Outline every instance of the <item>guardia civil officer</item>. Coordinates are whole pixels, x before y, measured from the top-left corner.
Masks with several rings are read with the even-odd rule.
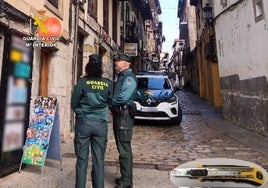
[[[114,89],[114,93],[112,103],[113,124],[114,134],[115,139],[119,156],[120,172],[121,176],[120,178],[116,178],[115,183],[117,184],[114,188],[131,188],[133,184],[133,163],[131,143],[132,137],[133,128],[134,120],[134,112],[136,108],[134,104],[134,98],[136,91],[137,86],[137,82],[135,76],[130,68],[131,61],[131,57],[127,55],[122,53],[118,53],[114,58],[114,62],[115,68],[118,73],[118,77]]]
[[[90,151],[89,147],[91,147],[92,155],[92,168],[91,175],[93,188],[104,188],[104,158],[107,142],[107,124],[109,108],[107,103],[111,103],[112,97],[112,81],[102,77],[102,57],[96,54],[94,54],[89,56],[89,61],[85,68],[86,75],[78,80],[77,84],[74,88],[71,99],[71,106],[76,115],[74,145],[77,158],[76,167],[76,177],[75,188],[86,188],[88,160]]]

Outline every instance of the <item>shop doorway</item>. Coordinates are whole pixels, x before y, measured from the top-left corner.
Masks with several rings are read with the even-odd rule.
[[[49,50],[42,49],[41,52],[41,60],[40,71],[39,88],[38,95],[41,96],[48,96],[48,92],[49,78],[49,69],[50,65],[51,53]]]

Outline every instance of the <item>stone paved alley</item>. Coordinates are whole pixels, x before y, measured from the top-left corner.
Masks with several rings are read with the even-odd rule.
[[[172,188],[176,187],[169,181],[169,172],[177,166],[185,162],[200,158],[221,157],[241,159],[253,162],[258,164],[267,170],[268,168],[268,139],[257,135],[233,125],[229,122],[221,118],[220,110],[213,107],[193,93],[179,91],[178,94],[183,112],[183,119],[180,126],[167,123],[148,123],[150,122],[137,123],[134,128],[133,141],[134,167],[134,188]],[[42,176],[40,176],[40,167],[28,165],[19,173],[14,173],[0,179],[0,188],[7,188],[73,188],[75,179],[75,157],[73,148],[72,137],[61,144],[62,156],[62,166],[59,161],[47,160],[42,172]],[[106,169],[105,187],[110,188],[114,186],[114,178],[118,176],[118,168],[117,161],[118,155],[115,146],[112,129],[112,124],[109,125],[109,135],[106,156]],[[91,165],[88,166],[88,187],[91,188],[91,179],[90,175]]]
[[[180,126],[170,125],[167,123],[161,123],[139,124],[135,125],[133,137],[133,142],[134,163],[138,165],[151,165],[158,169],[170,169],[177,166],[182,163],[201,158],[223,157],[230,158],[234,158],[251,161],[259,164],[268,170],[268,153],[257,151],[259,150],[263,150],[264,145],[259,143],[259,148],[255,148],[248,145],[248,143],[241,141],[240,137],[249,137],[248,132],[241,132],[240,136],[236,138],[226,132],[221,132],[213,127],[217,125],[211,125],[203,118],[201,114],[207,114],[211,113],[220,115],[220,110],[209,106],[203,109],[198,109],[198,107],[189,97],[197,97],[190,93],[178,92],[183,113],[183,119]],[[113,135],[110,134],[108,144],[106,160],[110,162],[116,161],[117,157]],[[229,126],[226,124],[218,124],[218,126]],[[266,142],[266,149],[268,146],[268,142]],[[247,141],[255,138],[251,137]],[[240,130],[239,126],[234,128],[236,128]],[[110,129],[110,133],[112,133],[112,129]]]

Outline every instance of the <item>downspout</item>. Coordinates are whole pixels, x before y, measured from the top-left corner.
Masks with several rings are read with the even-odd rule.
[[[121,33],[120,40],[120,44],[121,49],[122,53],[124,50],[124,46],[125,30],[125,4],[123,0],[121,3],[121,14],[120,27],[122,27],[122,31]],[[121,25],[122,22],[122,26]]]
[[[77,73],[76,68],[77,70],[77,64],[78,48],[77,44],[78,36],[78,31],[79,13],[79,0],[73,0],[74,7],[75,9],[75,13],[74,18],[75,16],[74,23],[74,30],[73,37],[74,35],[73,42],[73,51],[72,68],[72,92],[76,83],[76,79]],[[72,109],[70,107],[71,112],[71,116],[70,120],[71,126],[71,132],[73,132],[74,128],[74,123],[75,117],[74,117],[75,115]]]

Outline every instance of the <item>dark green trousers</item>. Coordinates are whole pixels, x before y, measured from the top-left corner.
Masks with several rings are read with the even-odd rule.
[[[92,181],[93,188],[104,188],[104,164],[105,152],[107,144],[107,122],[103,120],[94,120],[86,118],[77,118],[75,126],[75,136],[74,141],[75,153],[77,157],[76,168],[76,177],[75,188],[86,188],[88,162],[90,149],[91,147],[92,161],[92,169],[91,173]]]
[[[120,184],[127,186],[132,186],[133,184],[133,160],[131,144],[133,128],[134,119],[130,118],[129,114],[127,109],[122,111],[118,114],[114,114],[113,117],[113,123],[114,135],[117,147],[117,149],[119,153],[119,160],[121,177],[120,178]]]

